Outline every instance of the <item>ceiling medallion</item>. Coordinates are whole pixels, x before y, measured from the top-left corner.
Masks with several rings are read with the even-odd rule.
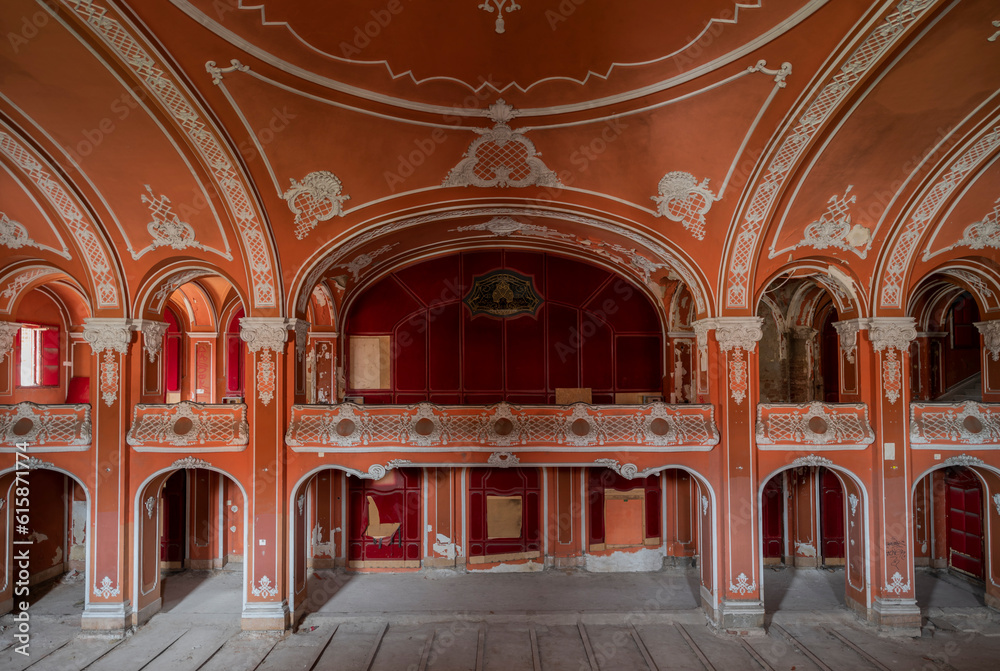
[[[495,9],[497,13],[495,24],[496,33],[501,34],[505,32],[505,23],[503,17],[503,12],[506,7],[508,14],[521,8],[520,5],[513,0],[485,0],[477,7],[487,12],[492,13]]]
[[[463,302],[470,308],[473,317],[482,314],[504,318],[525,314],[534,315],[543,301],[535,289],[531,278],[509,270],[496,270],[475,278],[472,287]]]

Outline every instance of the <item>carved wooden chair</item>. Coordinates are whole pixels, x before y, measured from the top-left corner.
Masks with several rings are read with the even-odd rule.
[[[373,540],[376,546],[381,548],[383,540],[388,539],[388,544],[392,544],[393,538],[397,534],[401,525],[400,523],[381,523],[379,510],[371,495],[367,496],[368,506],[368,525],[365,531],[365,535]],[[402,548],[402,538],[400,533],[398,536],[398,543]]]

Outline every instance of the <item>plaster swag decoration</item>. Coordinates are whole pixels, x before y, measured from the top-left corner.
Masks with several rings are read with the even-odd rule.
[[[33,470],[41,468],[48,469],[54,469],[54,463],[45,461],[33,456],[26,459],[17,460],[16,465],[16,470]]]
[[[292,177],[290,187],[282,196],[291,211],[295,216],[295,237],[300,240],[306,237],[320,221],[325,221],[337,216],[344,216],[343,203],[351,197],[343,194],[342,182],[336,175],[328,171],[316,171],[306,175],[301,182]]]
[[[0,245],[4,245],[10,249],[19,249],[23,247],[29,247],[44,248],[31,238],[25,226],[17,221],[11,219],[4,213],[0,211]]]
[[[758,445],[799,444],[822,446],[871,445],[876,437],[869,424],[866,404],[825,404],[820,401],[807,404],[757,404],[756,440]]]
[[[13,341],[15,336],[21,328],[20,323],[0,321],[0,362],[1,364],[13,348]]]
[[[914,318],[872,318],[869,323],[870,338],[874,351],[882,353],[881,357],[883,389],[887,400],[893,405],[902,395],[902,359],[904,352],[908,351],[910,342],[917,336]]]
[[[504,451],[490,453],[487,463],[493,467],[506,468],[518,465],[519,463],[519,457],[510,452]]]
[[[803,239],[791,249],[809,247],[820,249],[834,248],[855,253],[862,259],[866,258],[871,239],[870,231],[859,224],[852,226],[851,216],[849,212],[850,206],[856,202],[856,196],[849,195],[854,185],[849,185],[842,196],[832,195],[828,201],[828,207],[818,220],[806,226]]]
[[[163,405],[135,404],[133,411],[133,420],[126,437],[126,443],[132,446],[155,445],[168,445],[176,447],[217,446],[240,446],[249,444],[249,431],[246,416],[246,406],[242,404],[205,404],[183,400],[179,403]]]
[[[981,466],[985,466],[983,459],[965,454],[962,454],[957,456],[947,458],[942,463],[943,466],[962,466],[966,467]]]
[[[189,456],[178,460],[177,460],[171,464],[171,468],[184,469],[207,468],[211,466],[211,464],[204,460]]]
[[[950,404],[926,403],[911,403],[910,440],[913,445],[941,445],[956,444],[967,445],[994,445],[1000,442],[1000,413],[993,404],[981,404],[975,401],[968,401]]]
[[[261,597],[265,598],[269,597],[273,597],[278,594],[278,590],[276,586],[272,586],[272,583],[269,577],[265,575],[259,581],[259,583],[252,586],[252,594],[257,597]]]
[[[460,226],[453,230],[458,232],[475,231],[488,231],[496,237],[509,237],[515,233],[531,236],[570,239],[575,239],[573,235],[559,232],[546,226],[524,223],[507,216],[497,216],[483,223]]]
[[[749,390],[748,359],[762,336],[763,317],[721,317],[714,320],[714,326],[720,350],[727,356],[729,389],[733,399],[739,406],[745,398]]]
[[[33,447],[74,447],[85,448],[92,444],[92,428],[89,404],[57,405],[52,404],[40,405],[25,401],[12,406],[0,406],[0,444],[13,445],[20,442],[27,442]]]
[[[95,582],[94,589],[94,595],[106,599],[117,596],[121,593],[118,587],[113,587],[110,577],[106,576],[105,575],[99,587]]]
[[[1000,320],[992,320],[990,321],[975,322],[974,324],[982,335],[985,348],[994,362],[1000,360]]]
[[[949,247],[945,251],[964,246],[974,250],[981,250],[987,248],[1000,248],[1000,198],[995,203],[993,209],[981,221],[973,223],[965,228],[962,238]],[[929,257],[925,252],[924,261]]]
[[[885,590],[889,593],[901,595],[910,591],[910,585],[908,582],[904,582],[903,576],[897,571],[893,575],[890,582],[886,585]]]
[[[152,216],[152,221],[147,224],[147,229],[153,241],[152,248],[168,246],[176,250],[191,248],[206,250],[205,246],[196,241],[194,228],[189,224],[180,220],[172,209],[170,200],[164,195],[156,196],[149,185],[145,185],[148,196],[141,196],[142,202],[146,204]],[[137,259],[142,253],[132,252],[133,259]]]
[[[801,467],[829,467],[833,466],[833,461],[830,459],[818,456],[814,454],[811,454],[807,456],[794,459],[788,466],[792,468]]]
[[[749,583],[746,574],[741,572],[737,577],[736,585],[731,582],[729,589],[731,593],[742,595],[749,594],[755,592],[757,588],[756,581]]]
[[[86,318],[83,333],[84,338],[91,346],[93,353],[101,356],[99,377],[101,396],[107,406],[111,407],[117,399],[120,381],[119,376],[119,356],[127,354],[133,326],[131,320],[98,318]]]
[[[510,129],[507,122],[516,117],[518,112],[501,98],[496,103],[489,106],[488,116],[495,122],[492,128],[471,128],[481,136],[470,144],[463,159],[453,168],[443,182],[442,186],[512,187],[541,186],[558,187],[562,186],[555,172],[548,169],[542,161],[533,143],[523,134]]]
[[[478,8],[490,13],[496,11],[497,15],[495,22],[495,32],[502,35],[505,31],[505,22],[503,16],[504,9],[508,14],[521,8],[519,4],[514,0],[484,0],[478,6]]]
[[[276,391],[277,382],[275,357],[283,353],[288,330],[294,327],[293,320],[278,318],[268,318],[250,317],[240,319],[240,338],[247,344],[248,350],[254,354],[255,368],[255,382],[258,398],[265,406],[273,400]]]
[[[714,202],[720,199],[708,186],[709,178],[704,179],[700,185],[693,174],[681,171],[674,171],[666,174],[658,184],[658,196],[651,197],[657,204],[657,215],[682,224],[697,240],[704,240],[706,232],[705,225],[705,217]]]
[[[148,320],[143,320],[140,324],[140,331],[143,337],[143,344],[150,363],[154,363],[162,350],[164,336],[169,326],[167,322],[160,322]]]

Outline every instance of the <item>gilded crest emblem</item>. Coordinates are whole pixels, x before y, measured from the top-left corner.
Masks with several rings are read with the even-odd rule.
[[[525,314],[534,315],[543,300],[534,288],[533,279],[510,270],[498,270],[474,278],[472,288],[463,300],[474,316],[485,314],[497,317],[509,317]]]

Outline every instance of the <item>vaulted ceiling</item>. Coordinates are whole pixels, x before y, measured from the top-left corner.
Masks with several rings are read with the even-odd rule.
[[[863,2],[859,0],[521,0],[386,0],[327,2],[240,0],[6,0],[0,7],[0,169],[0,295],[10,296],[50,278],[83,288],[95,316],[140,316],[161,310],[167,289],[208,270],[228,278],[252,315],[301,315],[317,282],[354,290],[403,264],[460,249],[500,246],[542,249],[582,257],[629,275],[655,292],[681,281],[690,289],[700,315],[755,314],[760,294],[781,273],[822,277],[844,313],[904,315],[915,286],[937,272],[973,292],[983,304],[997,305],[1000,234],[1000,7],[993,0]]]

